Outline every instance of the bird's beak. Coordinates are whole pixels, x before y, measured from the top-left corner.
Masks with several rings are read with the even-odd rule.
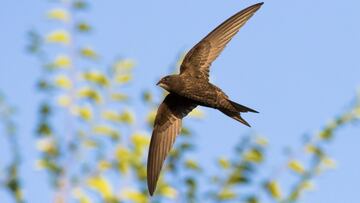
[[[167,85],[166,85],[160,81],[156,84],[156,85],[164,89],[167,89]]]

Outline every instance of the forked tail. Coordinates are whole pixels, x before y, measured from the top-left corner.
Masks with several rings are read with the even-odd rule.
[[[228,99],[228,100],[231,104],[236,110],[237,112],[232,111],[225,109],[219,109],[221,112],[234,119],[240,122],[249,127],[251,127],[249,123],[241,117],[240,113],[249,112],[257,113],[259,112],[255,110],[245,106],[239,104]]]
[[[249,123],[241,117],[239,112],[233,112],[223,109],[219,111],[221,111],[221,112],[230,117],[240,122],[249,127],[251,127]]]
[[[255,110],[250,108],[237,103],[228,99],[228,100],[231,104],[232,106],[236,108],[237,111],[242,112],[248,112],[259,113],[259,112]]]

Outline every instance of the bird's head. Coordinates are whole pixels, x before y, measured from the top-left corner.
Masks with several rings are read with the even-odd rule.
[[[168,91],[171,91],[172,87],[177,83],[176,80],[176,75],[169,75],[164,77],[155,85],[157,85]]]

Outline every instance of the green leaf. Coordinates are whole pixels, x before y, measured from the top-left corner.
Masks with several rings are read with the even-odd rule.
[[[87,71],[82,74],[82,77],[87,81],[96,84],[100,86],[108,86],[109,84],[109,82],[106,76],[107,75],[105,75],[99,71]]]
[[[250,180],[240,172],[238,172],[231,174],[231,175],[228,180],[227,183],[231,185],[240,184],[244,184],[249,183]]]
[[[80,22],[76,25],[76,29],[81,32],[88,32],[92,30],[92,28],[88,23],[84,22]]]
[[[198,171],[202,170],[201,169],[196,161],[188,159],[188,160],[185,161],[185,167],[192,170]]]
[[[98,59],[99,57],[96,51],[89,47],[85,47],[81,49],[80,52],[80,53],[83,57],[88,58],[94,60]]]
[[[73,2],[73,7],[78,10],[83,10],[87,8],[88,8],[88,3],[84,2],[86,1],[81,0],[77,0]]]
[[[44,136],[48,136],[52,134],[52,131],[48,123],[42,122],[44,123],[40,123],[40,125],[39,125],[37,130],[37,134]]]
[[[228,188],[225,188],[223,189],[218,193],[217,198],[220,200],[232,200],[236,198],[237,196],[235,192]]]
[[[275,200],[280,200],[282,197],[282,192],[278,182],[274,181],[267,181],[269,182],[265,183],[265,188],[272,198],[277,199]]]
[[[253,148],[251,149],[244,154],[244,158],[245,160],[250,162],[259,163],[263,161],[263,156],[262,152],[259,149]]]
[[[144,102],[148,102],[148,103],[153,101],[153,96],[151,92],[149,91],[144,91],[142,95],[142,98]]]
[[[246,199],[246,203],[259,203],[259,201],[257,197],[256,196],[253,196],[249,197]]]

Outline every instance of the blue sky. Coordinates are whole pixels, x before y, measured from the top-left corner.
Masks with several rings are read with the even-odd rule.
[[[206,110],[207,118],[200,122],[187,122],[196,132],[196,141],[198,145],[197,157],[202,159],[204,165],[212,164],[213,159],[223,154],[229,154],[233,145],[242,134],[250,131],[260,133],[271,141],[269,157],[274,157],[271,164],[275,166],[282,163],[281,153],[284,146],[297,146],[303,134],[316,132],[331,118],[345,110],[354,97],[359,83],[360,67],[360,27],[358,22],[360,2],[355,0],[338,1],[330,0],[309,1],[311,0],[295,1],[277,0],[279,1],[265,1],[264,5],[237,35],[213,65],[211,72],[211,80],[223,89],[233,100],[256,109],[262,113],[243,115],[254,128],[249,129],[229,119],[224,119],[223,115],[213,110]],[[169,65],[173,63],[178,53],[189,49],[215,27],[230,16],[256,1],[236,1],[232,0],[220,1],[198,0],[171,1],[161,0],[143,2],[136,0],[127,2],[113,1],[97,1],[91,3],[91,9],[87,17],[95,28],[95,33],[88,39],[102,55],[104,60],[111,62],[118,55],[137,60],[135,92],[139,92],[143,89],[155,89],[155,82],[162,76],[169,72]],[[23,172],[26,177],[26,185],[39,179],[37,188],[27,188],[26,195],[33,196],[34,202],[42,201],[41,190],[47,187],[44,174],[33,169],[33,162],[36,155],[33,136],[38,97],[34,85],[40,74],[37,61],[25,52],[26,32],[33,27],[48,29],[47,24],[44,20],[44,12],[52,6],[45,1],[18,1],[4,0],[0,9],[0,46],[0,89],[4,92],[8,100],[19,109],[17,118],[25,162]],[[354,203],[359,199],[357,186],[360,181],[360,165],[354,157],[360,153],[360,129],[355,127],[349,127],[339,132],[337,137],[331,148],[330,153],[337,161],[338,165],[337,169],[318,178],[316,190],[306,195],[301,202],[341,202]],[[4,149],[0,149],[1,154],[5,153]]]

